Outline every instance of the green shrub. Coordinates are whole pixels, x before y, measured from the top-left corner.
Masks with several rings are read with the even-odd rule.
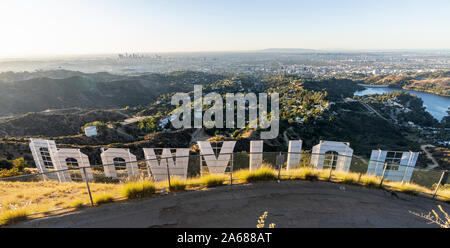
[[[122,189],[122,194],[129,199],[138,199],[148,197],[155,193],[156,189],[154,182],[146,180],[142,180],[138,181],[132,181],[125,184]]]

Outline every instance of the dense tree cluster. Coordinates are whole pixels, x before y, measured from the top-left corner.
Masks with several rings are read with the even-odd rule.
[[[153,117],[148,117],[150,118],[145,118],[139,121],[138,126],[139,130],[143,131],[147,133],[152,132],[154,132],[158,130],[158,124],[155,118]]]

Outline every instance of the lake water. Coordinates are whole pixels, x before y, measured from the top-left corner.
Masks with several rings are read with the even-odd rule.
[[[438,120],[441,121],[443,117],[447,115],[447,111],[450,106],[450,97],[446,97],[432,94],[423,92],[419,92],[410,90],[402,90],[415,95],[423,100],[425,106],[427,111],[434,117]],[[383,87],[367,87],[367,85],[365,90],[355,92],[355,95],[361,96],[371,94],[381,94],[393,92],[399,90],[391,88]]]

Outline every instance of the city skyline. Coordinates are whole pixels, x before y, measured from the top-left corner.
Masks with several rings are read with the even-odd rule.
[[[132,52],[137,53],[251,51],[272,48],[294,48],[328,50],[390,50],[405,49],[410,50],[449,49],[450,34],[446,31],[450,25],[450,18],[446,14],[450,8],[450,3],[446,1],[397,1],[393,3],[386,1],[335,1],[325,0],[312,3],[304,1],[212,1],[172,1],[168,3],[159,0],[147,1],[63,1],[46,0],[42,1],[11,1],[7,0],[0,3],[0,26],[3,36],[0,42],[0,58],[17,57],[96,54],[108,54]]]

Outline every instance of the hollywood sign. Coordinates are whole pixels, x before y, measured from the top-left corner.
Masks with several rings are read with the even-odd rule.
[[[226,128],[235,128],[235,106],[237,111],[236,115],[237,123],[237,128],[243,128],[247,126],[246,121],[246,109],[249,113],[248,127],[253,128],[260,128],[265,129],[270,128],[270,130],[260,132],[261,139],[273,139],[277,137],[279,133],[279,94],[274,92],[270,94],[271,101],[270,110],[268,107],[268,93],[259,93],[258,96],[254,93],[250,92],[245,94],[241,93],[229,93],[225,94],[226,103],[225,107],[226,111]],[[213,92],[209,93],[203,97],[202,90],[202,85],[194,85],[194,98],[192,102],[188,93],[177,93],[172,96],[171,105],[180,105],[171,113],[173,114],[169,117],[173,127],[177,129],[184,128],[192,128],[191,113],[193,109],[194,124],[194,128],[202,128],[203,126],[207,128],[223,128],[224,118],[223,114],[224,100],[220,94]],[[214,103],[211,107],[206,109],[203,117],[203,105],[209,105]],[[248,102],[248,107],[245,106]]]
[[[80,149],[68,148],[58,148],[53,140],[36,139],[32,138],[29,145],[37,168],[40,173],[44,173],[46,178],[58,180],[63,183],[72,181],[68,167],[76,167],[83,169],[82,178],[93,179],[93,174],[88,156],[82,153]],[[156,181],[168,180],[168,176],[186,179],[189,160],[189,148],[143,148],[148,173]],[[384,174],[386,179],[394,181],[410,181],[418,156],[418,152],[401,152],[377,150],[373,150],[368,167],[367,174],[382,176],[385,163],[389,164]],[[322,169],[326,166],[339,171],[348,172],[352,161],[353,151],[348,142],[320,141],[320,143],[314,146],[311,153],[311,165],[318,169]],[[101,148],[101,155],[105,177],[118,178],[117,166],[125,170],[128,176],[134,176],[140,174],[136,156],[131,153],[128,148]],[[225,173],[235,147],[236,141],[223,141],[219,150],[215,152],[210,141],[198,141],[201,159],[200,167],[204,161],[210,173]],[[263,163],[263,140],[252,140],[250,146],[249,167],[250,171],[260,168]],[[289,143],[286,170],[293,170],[301,161],[302,140],[291,140]],[[56,173],[48,173],[52,170],[56,170]]]

